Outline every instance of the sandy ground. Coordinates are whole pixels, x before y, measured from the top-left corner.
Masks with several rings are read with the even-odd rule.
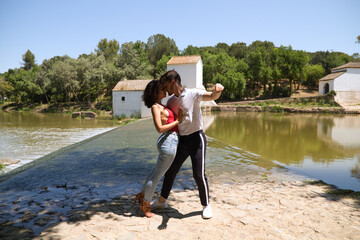
[[[160,211],[155,211],[156,215],[149,219],[140,215],[136,204],[132,204],[133,196],[123,196],[92,206],[86,211],[75,213],[79,215],[74,222],[64,222],[48,228],[35,239],[360,239],[360,205],[359,198],[338,197],[325,193],[328,187],[323,185],[315,185],[305,181],[282,181],[266,179],[247,179],[241,183],[233,184],[211,184],[211,204],[213,209],[214,217],[209,220],[202,219],[200,205],[197,190],[174,191],[169,199],[170,208]],[[91,214],[96,209],[97,214]]]

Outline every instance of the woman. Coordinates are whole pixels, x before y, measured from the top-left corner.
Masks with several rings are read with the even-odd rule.
[[[162,177],[171,165],[175,157],[178,143],[178,132],[177,125],[183,120],[182,111],[180,110],[178,114],[179,116],[177,120],[173,112],[161,104],[161,100],[166,97],[166,93],[161,85],[159,80],[151,80],[146,87],[144,91],[143,98],[144,104],[151,109],[154,124],[157,131],[161,134],[157,142],[157,146],[159,154],[156,165],[155,167],[147,178],[143,187],[142,192],[136,195],[136,200],[138,200],[140,205],[140,211],[144,212],[145,216],[149,218],[153,216],[150,209],[150,203],[157,185]]]

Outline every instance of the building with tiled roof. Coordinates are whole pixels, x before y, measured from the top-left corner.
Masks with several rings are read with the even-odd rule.
[[[199,55],[193,55],[191,56],[175,56],[173,57],[168,61],[167,65],[171,65],[188,64],[196,64],[201,60],[201,56]]]
[[[337,102],[345,102],[360,103],[360,62],[350,62],[335,68],[331,68],[331,73],[324,77],[319,80],[319,95],[323,95],[333,90],[337,93],[335,98]]]
[[[172,70],[174,70],[178,72],[181,78],[182,87],[183,86],[189,88],[197,88],[204,89],[203,82],[203,64],[200,55],[193,55],[191,56],[175,56],[170,59],[167,63],[167,71]]]
[[[123,90],[130,91],[142,91],[144,90],[146,86],[151,80],[122,80],[121,82],[120,80],[114,88],[113,91],[125,91]]]
[[[151,116],[151,110],[145,106],[142,100],[142,95],[144,90],[146,86],[151,80],[120,80],[116,85],[112,91],[113,111],[113,116],[124,117],[139,116],[143,117],[147,117]]]

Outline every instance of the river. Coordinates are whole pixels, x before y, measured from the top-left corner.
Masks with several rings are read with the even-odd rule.
[[[340,188],[360,191],[360,116],[356,115],[264,113],[237,112],[204,113],[205,132],[208,138],[207,159],[207,173],[211,176],[216,176],[224,173],[225,178],[246,173],[248,169],[255,169],[266,174],[281,172],[300,175],[312,179],[317,179]],[[18,164],[11,165],[4,170],[11,170],[64,147],[118,127],[113,121],[96,119],[91,120],[79,119],[72,119],[71,115],[54,113],[40,114],[34,113],[0,112],[0,159],[19,160]]]
[[[0,159],[8,159],[19,162],[5,168],[4,171],[7,172],[41,157],[66,146],[76,143],[91,137],[110,130],[117,127],[113,120],[89,119],[73,119],[70,114],[60,113],[48,113],[16,112],[6,112],[0,111]]]
[[[235,113],[221,112],[207,116],[209,125],[205,133],[210,139],[208,146],[213,155],[210,164],[225,168],[235,169],[239,166],[255,166],[262,169],[266,172],[289,171],[313,179],[317,179],[343,189],[360,190],[360,115],[314,114],[291,114],[239,112]]]

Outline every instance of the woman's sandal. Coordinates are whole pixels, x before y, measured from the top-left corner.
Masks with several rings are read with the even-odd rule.
[[[150,202],[148,202],[144,200],[143,200],[142,204],[140,206],[140,213],[143,212],[144,212],[144,215],[148,218],[152,217],[154,215],[151,212]]]
[[[144,197],[144,193],[143,192],[139,192],[141,193],[136,194],[136,198],[135,198],[134,202],[135,204],[138,200],[140,207],[142,205]]]

